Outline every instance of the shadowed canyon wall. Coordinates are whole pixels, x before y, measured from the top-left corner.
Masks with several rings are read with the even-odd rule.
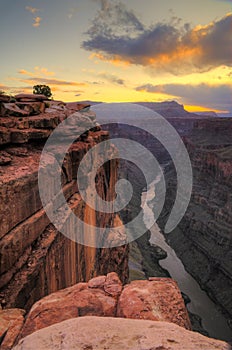
[[[231,294],[232,282],[232,249],[232,218],[231,216],[232,208],[232,122],[230,118],[226,119],[212,119],[197,121],[190,136],[184,138],[185,144],[189,153],[193,169],[193,189],[190,204],[184,217],[176,229],[166,236],[170,245],[174,248],[176,252],[183,262],[186,268],[215,301],[215,302],[221,306],[228,317],[232,318],[232,298]],[[160,219],[159,223],[162,227],[167,219],[168,213],[175,199],[176,181],[175,170],[171,167],[166,170],[167,188],[167,195],[166,206]]]
[[[205,116],[199,116],[186,112],[183,107],[172,102],[162,104],[150,103],[140,103],[158,112],[176,129],[182,138],[188,150],[193,170],[193,189],[190,204],[184,217],[176,229],[165,237],[184,263],[186,269],[198,281],[201,286],[216,303],[221,306],[229,320],[232,315],[232,297],[231,293],[232,283],[232,221],[231,217],[232,207],[232,118],[220,118]],[[173,206],[176,194],[176,171],[168,153],[160,143],[143,130],[128,127],[121,124],[110,126],[111,136],[116,137],[120,136],[134,139],[141,143],[153,153],[165,170],[165,179],[167,188],[165,206],[158,221],[160,228],[164,227]],[[127,171],[132,182],[139,183],[139,190],[145,189],[146,184],[142,174],[129,164]],[[137,175],[130,177],[130,171]]]

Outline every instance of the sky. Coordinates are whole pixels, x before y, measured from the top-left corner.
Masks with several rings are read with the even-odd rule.
[[[213,110],[219,113],[232,113],[232,0],[79,0],[0,0],[0,33],[1,53],[0,90],[13,95],[20,92],[32,93],[34,85],[41,84],[50,85],[54,99],[66,101],[80,101],[87,100],[107,102],[136,102],[140,101],[157,102],[174,100],[186,106],[189,111],[202,111]]]

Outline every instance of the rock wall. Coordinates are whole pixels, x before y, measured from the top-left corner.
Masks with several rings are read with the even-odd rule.
[[[104,227],[111,226],[118,226],[122,223],[117,214],[104,214],[93,210],[85,204],[80,196],[75,180],[78,166],[82,158],[90,148],[108,138],[108,133],[96,126],[95,116],[93,112],[86,110],[86,106],[75,104],[70,107],[64,104],[52,102],[50,108],[43,113],[29,113],[25,116],[17,113],[6,114],[7,107],[4,103],[4,116],[0,116],[0,256],[1,260],[0,273],[0,298],[3,308],[16,307],[29,310],[33,303],[46,295],[81,281],[86,281],[96,275],[113,271],[118,272],[122,281],[126,282],[128,275],[128,246],[124,245],[117,248],[105,249],[92,248],[75,243],[57,231],[46,215],[41,203],[38,186],[38,168],[42,149],[46,140],[56,126],[73,113],[77,113],[80,129],[84,120],[91,129],[76,140],[69,149],[62,166],[62,191],[70,207],[81,220]],[[117,160],[111,160],[108,166],[101,167],[96,178],[96,188],[99,195],[106,200],[112,200],[115,196],[114,187],[117,176]],[[116,153],[116,149],[112,146],[107,152]],[[59,146],[56,150],[56,155],[59,156]],[[119,234],[125,237],[125,232]],[[83,232],[84,236],[90,232]],[[27,101],[26,104],[33,104]]]
[[[232,297],[231,293],[232,283],[232,256],[231,252],[232,242],[232,216],[231,218],[232,207],[232,119],[211,119],[196,122],[191,136],[183,138],[189,153],[193,169],[193,190],[190,204],[184,217],[181,222],[175,230],[166,236],[169,243],[175,250],[187,269],[195,278],[217,304],[221,306],[225,314],[230,320],[232,316]],[[166,206],[158,223],[163,227],[175,199],[176,181],[174,169],[169,168],[166,174],[167,184]]]
[[[183,139],[189,152],[194,172],[193,194],[189,208],[182,221],[174,232],[166,236],[169,244],[173,247],[185,266],[187,271],[191,273],[216,303],[222,306],[229,320],[231,316],[232,301],[231,292],[231,267],[232,262],[231,253],[231,207],[232,203],[231,188],[232,154],[231,150],[232,138],[232,124],[231,119],[213,118],[206,116],[197,116],[184,111],[182,107],[177,105],[172,112],[172,102],[165,107],[161,104],[145,103],[143,105],[156,111],[163,115],[178,132]],[[166,170],[165,178],[167,189],[165,207],[158,224],[163,228],[171,211],[176,194],[176,172],[167,153],[160,143],[143,130],[119,125],[110,126],[111,135],[128,137],[141,143],[155,155],[159,162]],[[157,257],[152,256],[148,234],[133,243],[130,254],[132,278],[145,278],[135,269],[142,268],[146,276],[153,274],[160,276],[160,271],[151,264]],[[136,184],[139,193],[145,188],[146,184],[140,172],[129,164],[127,168],[127,176]],[[135,211],[141,206],[138,198],[132,205]],[[138,250],[138,243],[144,252],[143,257]],[[135,262],[139,260],[140,264]]]

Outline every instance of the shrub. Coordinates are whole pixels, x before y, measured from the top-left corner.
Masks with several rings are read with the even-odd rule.
[[[46,85],[37,85],[33,86],[33,93],[36,94],[42,94],[46,96],[48,98],[49,98],[53,95],[52,94],[50,87]]]

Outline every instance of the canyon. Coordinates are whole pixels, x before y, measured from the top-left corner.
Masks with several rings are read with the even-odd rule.
[[[81,161],[91,148],[115,137],[129,137],[140,142],[155,155],[165,170],[165,179],[167,183],[167,199],[158,223],[162,229],[174,199],[176,186],[174,170],[170,162],[170,157],[164,147],[147,133],[136,128],[128,128],[119,123],[112,123],[108,115],[109,126],[100,127],[101,117],[86,103],[64,103],[60,101],[49,101],[44,96],[18,95],[14,103],[5,100],[1,102],[0,131],[0,213],[1,217],[0,234],[0,253],[1,259],[0,282],[0,340],[2,349],[9,350],[15,345],[15,349],[25,350],[32,348],[35,341],[41,349],[60,347],[64,349],[97,349],[100,343],[110,349],[129,348],[141,348],[143,341],[147,349],[164,349],[230,349],[230,345],[193,332],[183,297],[175,281],[170,278],[169,272],[160,266],[159,261],[167,256],[164,250],[150,243],[150,232],[145,228],[145,234],[127,245],[127,233],[123,228],[113,232],[108,228],[121,227],[136,216],[141,209],[141,195],[148,185],[139,169],[131,163],[119,159],[118,151],[113,142],[104,148],[102,154],[107,153],[111,159],[99,168],[95,181],[97,193],[104,201],[111,201],[116,198],[115,186],[118,179],[127,178],[133,186],[134,193],[128,206],[119,213],[105,213],[97,211],[83,201],[77,182],[77,170]],[[194,116],[185,111],[183,106],[171,102],[146,106],[157,110],[178,130],[186,145],[193,165],[194,175],[193,194],[188,211],[176,230],[165,237],[181,258],[186,268],[201,284],[229,317],[231,304],[230,293],[231,287],[230,258],[231,162],[231,122],[208,117]],[[67,119],[67,130],[51,148],[52,157],[42,167],[48,167],[56,160],[60,161],[64,143],[76,132],[78,136],[69,148],[61,165],[61,190],[71,211],[84,222],[104,229],[104,241],[120,242],[116,247],[108,248],[83,245],[64,236],[49,219],[41,202],[38,180],[41,153],[48,138],[57,127]],[[85,169],[86,173],[101,160],[92,157]],[[88,232],[83,224],[82,236],[92,235],[94,228]],[[68,122],[73,115],[78,119],[77,125]],[[123,327],[131,327],[128,336],[123,333]],[[47,189],[54,187],[54,181],[44,184]],[[89,331],[99,334],[90,341]],[[108,331],[105,337],[99,329],[99,325]],[[114,339],[113,345],[109,343],[109,339]],[[76,326],[80,332],[77,338]],[[203,219],[206,212],[208,220]]]
[[[165,103],[141,103],[163,115],[178,132],[182,138],[189,155],[193,171],[193,187],[191,199],[186,213],[180,223],[171,233],[165,234],[166,241],[175,251],[183,263],[186,269],[196,280],[221,309],[227,318],[230,325],[232,321],[232,273],[232,218],[231,214],[232,210],[232,118],[221,118],[204,115],[199,116],[186,112],[183,107],[173,102]],[[154,140],[150,147],[159,150],[156,154],[165,169],[165,177],[167,189],[164,209],[158,221],[160,228],[164,230],[165,224],[169,215],[175,199],[177,182],[176,171],[167,154],[158,145],[154,146]],[[149,141],[145,140],[149,147]]]
[[[165,236],[169,243],[183,262],[186,268],[195,278],[215,302],[220,306],[230,322],[232,315],[232,299],[231,295],[232,279],[231,270],[232,266],[231,251],[232,235],[231,237],[232,227],[231,214],[232,204],[231,195],[232,173],[232,124],[231,119],[224,118],[216,119],[200,120],[195,123],[191,134],[183,138],[190,157],[193,170],[193,188],[191,200],[186,213],[178,227]],[[175,191],[176,181],[175,170],[171,167],[167,167],[166,171],[167,185],[167,195],[169,199],[161,216],[159,222],[160,227],[163,228],[169,211],[175,197]]]
[[[231,215],[232,151],[232,123],[231,118],[219,118],[205,115],[201,116],[185,111],[183,107],[175,102],[167,102],[163,103],[137,103],[159,113],[174,127],[181,137],[188,151],[193,171],[193,188],[190,203],[186,213],[180,223],[171,233],[165,234],[166,241],[174,250],[183,263],[186,269],[196,280],[216,304],[227,319],[228,324],[231,325],[231,309],[232,305],[231,288],[231,228]],[[128,137],[141,143],[155,155],[163,169],[167,188],[165,196],[166,198],[164,208],[158,220],[158,224],[163,231],[175,200],[177,187],[176,170],[170,156],[161,143],[156,140],[147,132],[141,129],[124,125],[122,120],[121,124],[111,124],[104,126],[110,133],[111,137]],[[149,231],[144,236],[137,240],[133,245],[130,256],[132,263],[133,275],[143,278],[155,272],[164,276],[167,272],[159,268],[159,258],[153,253],[158,250],[154,245],[149,248]],[[146,189],[147,184],[141,171],[129,163],[123,164],[122,168],[137,189],[138,197],[132,204],[132,208],[137,206],[137,212],[141,204],[140,195]],[[141,112],[141,126],[152,122],[152,116],[147,118]],[[159,196],[151,202],[150,206],[154,208]],[[160,259],[165,258],[165,254],[161,251]],[[133,124],[133,117],[129,117],[130,123]],[[140,258],[140,264],[134,264]],[[123,119],[127,121],[125,114]],[[151,250],[153,256],[150,258]],[[157,262],[155,267],[153,261]]]

